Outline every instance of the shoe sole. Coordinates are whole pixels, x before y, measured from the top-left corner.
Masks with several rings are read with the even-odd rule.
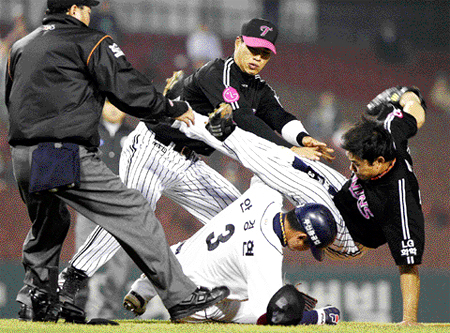
[[[230,291],[229,290],[220,297],[219,298],[209,302],[200,307],[200,306],[196,308],[192,308],[188,310],[181,312],[175,316],[171,316],[171,321],[177,321],[181,319],[185,318],[197,312],[205,309],[209,307],[210,306],[215,305],[220,303],[230,295]]]
[[[127,310],[133,313],[137,316],[144,314],[146,310],[146,306],[142,307],[141,308],[140,302],[135,296],[131,294],[127,294],[124,299],[123,303],[123,307]]]

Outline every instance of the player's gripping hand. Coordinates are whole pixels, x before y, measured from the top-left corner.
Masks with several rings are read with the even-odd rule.
[[[335,152],[332,148],[327,147],[326,143],[321,142],[309,136],[305,136],[302,141],[303,147],[297,147],[295,146],[290,149],[302,157],[304,157],[313,160],[319,160],[322,158],[329,162],[331,162],[336,158],[331,154]]]

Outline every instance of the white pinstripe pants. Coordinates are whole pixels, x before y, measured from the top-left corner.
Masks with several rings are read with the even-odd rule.
[[[161,196],[164,195],[180,205],[204,224],[240,196],[240,192],[231,183],[201,160],[194,162],[173,150],[173,142],[168,147],[155,140],[155,134],[151,131],[141,122],[128,137],[123,148],[120,161],[120,177],[127,186],[138,190],[146,197],[154,212],[157,203]],[[97,227],[91,234],[72,259],[70,263],[76,268],[85,271],[87,275],[91,276],[116,253],[120,246],[114,237],[101,227]]]

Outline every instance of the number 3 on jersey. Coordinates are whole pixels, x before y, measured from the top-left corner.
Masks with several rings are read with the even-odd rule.
[[[225,228],[227,233],[225,235],[221,233],[213,243],[213,240],[215,236],[214,232],[213,232],[207,236],[206,240],[207,246],[208,247],[208,251],[212,251],[216,249],[220,244],[220,243],[224,243],[229,240],[234,233],[235,229],[234,225],[230,224],[227,224]]]

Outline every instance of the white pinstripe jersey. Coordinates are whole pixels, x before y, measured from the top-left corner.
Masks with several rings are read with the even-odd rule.
[[[387,242],[397,265],[420,264],[424,247],[424,219],[421,207],[420,193],[418,183],[412,169],[412,161],[406,141],[417,133],[417,124],[415,118],[407,113],[403,113],[400,109],[396,109],[388,115],[384,123],[385,127],[392,135],[397,156],[394,166],[387,174],[376,180],[362,181],[353,176],[343,187],[336,196],[334,200],[342,215],[352,236],[355,240],[368,247],[373,248],[379,247]]]
[[[171,247],[183,268],[184,273],[197,284],[210,288],[220,285],[226,285],[232,291],[228,299],[242,301],[247,300],[245,309],[250,309],[253,314],[247,313],[247,317],[253,317],[255,321],[261,315],[266,312],[266,308],[270,299],[277,290],[282,287],[282,266],[283,254],[280,240],[273,230],[273,217],[282,210],[282,195],[264,184],[260,180],[253,178],[251,186],[242,196],[216,216],[189,239],[182,243]]]

